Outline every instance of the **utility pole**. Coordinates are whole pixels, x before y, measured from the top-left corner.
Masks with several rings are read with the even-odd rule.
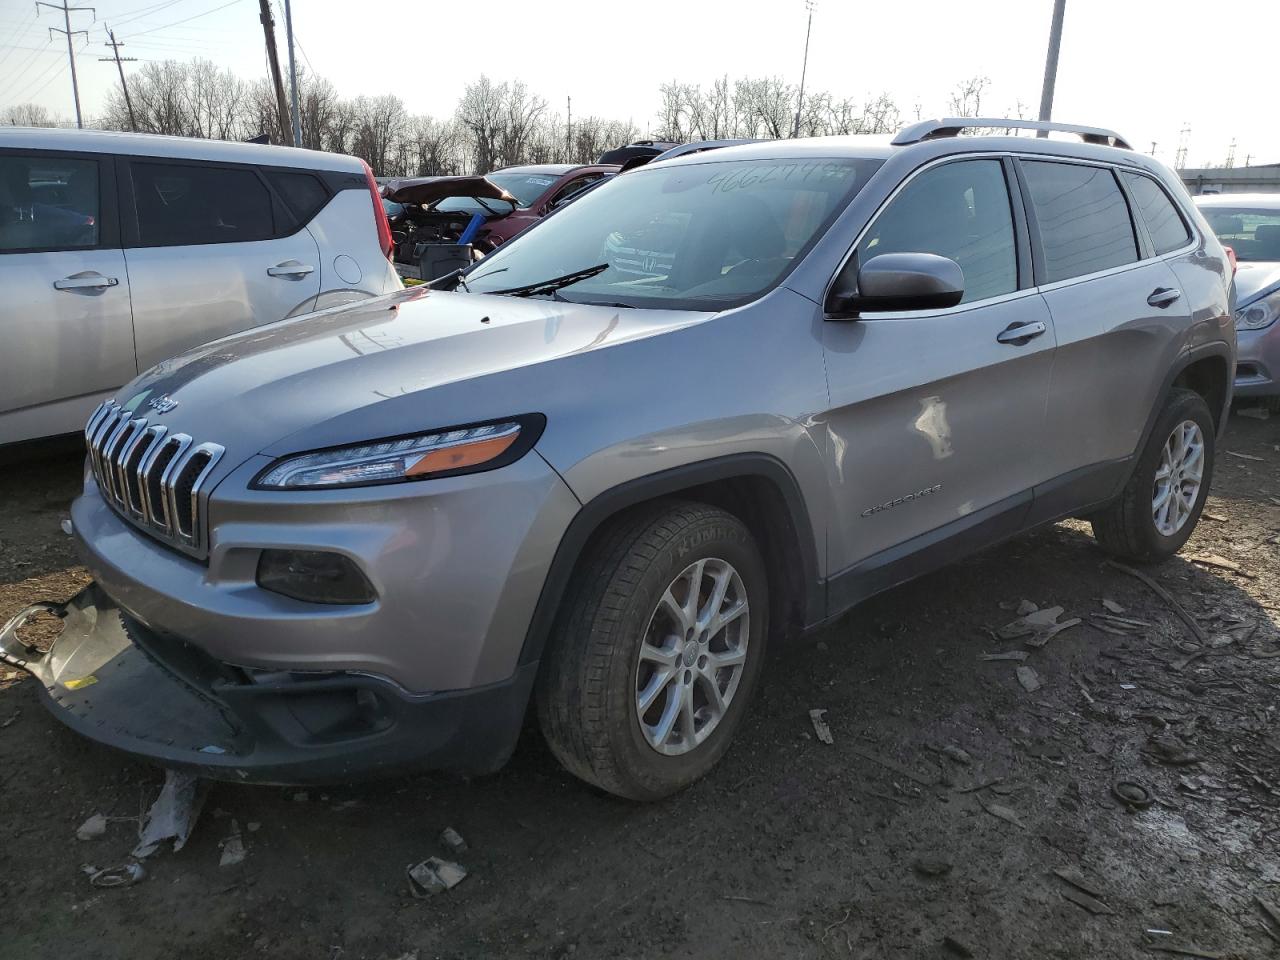
[[[567,151],[566,156],[566,162],[572,162],[572,117],[571,96],[567,96],[567,128],[566,147]]]
[[[1237,142],[1235,138],[1233,138],[1230,143],[1225,166],[1228,169],[1233,168],[1237,146]]]
[[[263,26],[269,64],[276,97],[281,138],[280,144],[290,143],[289,112],[283,87],[274,30],[274,21],[272,17],[268,0],[259,0],[260,8],[260,20]]]
[[[62,0],[61,5],[37,0],[37,9],[42,6],[57,10],[61,10],[64,14],[65,29],[49,27],[50,37],[55,32],[64,33],[67,39],[67,46],[70,65],[77,124],[78,129],[83,127],[73,44],[73,35],[82,34],[88,39],[88,32],[83,30],[72,31],[70,24],[69,12],[87,10],[93,13],[96,20],[96,10],[92,7],[69,7],[66,0]]]
[[[137,124],[135,115],[122,65],[123,62],[134,62],[137,58],[119,56],[119,47],[125,45],[116,41],[114,33],[110,28],[106,27],[107,33],[110,38],[110,42],[104,45],[113,48],[113,57],[99,58],[99,62],[107,62],[114,61],[117,65],[121,84],[128,111],[130,122],[130,128],[131,132],[137,132]]]
[[[291,15],[291,5],[290,0],[284,0],[291,92],[293,143],[295,147],[301,147],[301,124],[295,59],[294,42]]]
[[[804,57],[802,65],[802,75],[800,84],[795,122],[793,130],[793,138],[798,138],[803,104],[804,89],[807,70],[807,60],[812,22],[812,15],[816,5],[816,0],[805,0],[805,6],[808,13],[804,51]]]
[[[1052,107],[1055,89],[1065,5],[1065,0],[1054,0],[1054,5],[1048,49],[1046,59],[1041,101],[1038,118],[1043,123],[1051,120]],[[1047,131],[1039,131],[1037,135],[1042,138],[1047,136]]]

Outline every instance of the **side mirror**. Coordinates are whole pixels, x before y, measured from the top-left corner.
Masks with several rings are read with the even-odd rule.
[[[855,272],[851,261],[835,282],[827,301],[826,312],[831,318],[851,318],[867,311],[893,311],[939,309],[955,306],[964,297],[964,273],[955,261],[935,254],[909,252],[880,254],[871,258]]]

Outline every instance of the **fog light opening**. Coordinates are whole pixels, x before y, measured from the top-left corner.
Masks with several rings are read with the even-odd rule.
[[[357,605],[375,602],[377,595],[371,583],[354,561],[344,555],[327,551],[269,549],[262,552],[258,564],[256,582],[263,589],[304,602],[337,605]]]

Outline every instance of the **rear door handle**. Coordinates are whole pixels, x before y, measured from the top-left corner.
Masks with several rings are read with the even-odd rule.
[[[1159,308],[1165,308],[1171,305],[1180,299],[1181,295],[1180,289],[1172,288],[1157,288],[1147,297],[1147,303],[1151,306]]]
[[[53,287],[58,290],[93,289],[102,289],[117,286],[119,282],[116,277],[107,277],[97,274],[81,276],[73,276],[54,281]]]
[[[310,265],[303,264],[296,261],[287,261],[267,269],[267,274],[273,277],[300,278],[314,272],[315,268]]]
[[[1047,324],[1042,321],[1033,321],[1013,324],[998,333],[996,339],[1001,343],[1020,346],[1041,335],[1047,331]]]

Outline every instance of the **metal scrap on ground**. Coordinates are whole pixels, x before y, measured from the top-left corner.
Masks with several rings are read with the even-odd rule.
[[[809,716],[816,735],[819,741],[830,746],[834,744],[834,739],[829,726],[824,718],[828,710],[822,709],[810,709]]]
[[[137,845],[132,852],[133,857],[141,859],[151,856],[166,840],[173,840],[173,852],[182,850],[197,820],[206,792],[200,779],[193,774],[167,769],[164,784],[159,795],[147,813],[146,823]]]
[[[406,871],[409,882],[411,894],[418,899],[423,899],[453,888],[467,876],[466,869],[459,864],[436,857],[431,857],[417,864],[409,866]]]

